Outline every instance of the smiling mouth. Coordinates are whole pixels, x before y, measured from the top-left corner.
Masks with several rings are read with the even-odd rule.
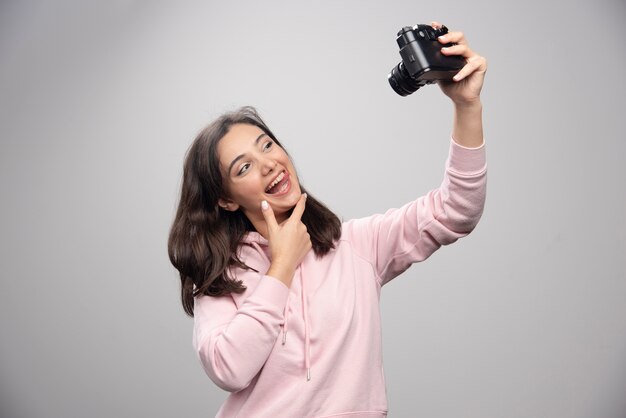
[[[290,186],[289,175],[284,169],[266,189],[264,193],[271,194],[281,194],[288,190],[289,186]]]

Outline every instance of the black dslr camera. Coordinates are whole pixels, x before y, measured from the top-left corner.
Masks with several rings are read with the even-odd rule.
[[[449,32],[446,26],[436,29],[429,25],[419,24],[412,27],[404,27],[398,32],[397,41],[402,59],[400,63],[392,69],[388,76],[388,81],[395,92],[402,96],[410,95],[426,84],[431,84],[439,80],[450,80],[466,63],[464,58],[460,56],[446,56],[441,53],[441,48],[456,45],[452,43],[442,45],[436,38]]]

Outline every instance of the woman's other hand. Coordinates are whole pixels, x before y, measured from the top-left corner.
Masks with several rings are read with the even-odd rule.
[[[456,43],[457,45],[441,49],[441,53],[448,56],[458,55],[464,57],[466,61],[466,65],[455,75],[453,81],[439,80],[438,83],[442,91],[457,105],[471,105],[480,102],[480,93],[482,88],[487,67],[487,62],[485,58],[479,55],[470,48],[463,33],[458,31],[450,31],[437,39],[441,44]],[[432,22],[431,26],[436,29],[442,26],[439,22]]]
[[[306,194],[302,194],[288,219],[280,224],[278,224],[271,207],[266,201],[262,202],[262,212],[268,228],[268,238],[272,259],[267,275],[277,278],[288,286],[290,286],[293,276],[297,267],[306,254],[312,247],[310,236],[305,225],[301,222],[301,217],[305,209],[306,198]]]

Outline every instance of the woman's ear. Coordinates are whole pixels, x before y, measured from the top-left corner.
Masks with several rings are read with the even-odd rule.
[[[218,198],[218,205],[222,208],[229,211],[236,211],[239,207],[239,205],[232,201],[227,199],[220,198],[219,200]]]

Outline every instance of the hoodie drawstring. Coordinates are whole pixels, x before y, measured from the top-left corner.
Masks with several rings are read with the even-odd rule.
[[[301,276],[301,302],[302,306],[304,323],[305,343],[304,349],[305,351],[305,366],[307,373],[307,381],[311,381],[310,348],[310,332],[309,328],[308,305],[306,294],[306,287],[301,268],[300,270]],[[290,293],[287,299],[287,303],[285,308],[283,330],[282,346],[286,344],[287,332],[288,331],[289,303]]]
[[[304,350],[306,374],[307,381],[311,381],[311,357],[309,320],[308,311],[308,304],[306,294],[306,286],[303,273],[304,259],[300,266],[301,288],[301,301],[304,324],[305,342]],[[285,345],[288,331],[289,308],[289,304],[291,293],[289,292],[286,303],[284,314],[282,345]],[[257,241],[253,239],[249,233],[247,242],[249,242],[269,264],[270,260],[269,259]]]
[[[310,349],[310,332],[309,328],[308,307],[307,299],[306,294],[306,287],[304,278],[302,273],[303,271],[302,265],[300,269],[301,277],[301,284],[302,304],[304,321],[305,343],[305,365],[307,372],[307,381],[311,381]]]
[[[287,334],[288,328],[289,305],[290,295],[291,297],[291,292],[288,293],[286,304],[285,307],[284,315],[283,332],[282,345],[285,345],[286,343]]]

